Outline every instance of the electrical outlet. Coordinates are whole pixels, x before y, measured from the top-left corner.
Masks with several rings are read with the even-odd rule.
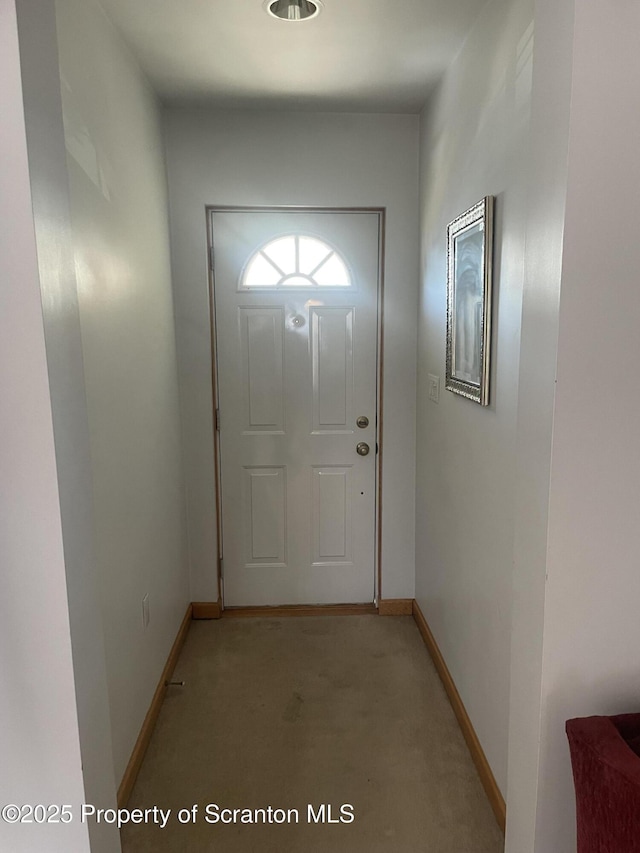
[[[146,629],[149,625],[150,620],[149,597],[149,593],[146,593],[142,601],[142,607],[143,627]]]
[[[428,396],[430,400],[436,403],[439,403],[440,377],[432,374],[428,374]]]

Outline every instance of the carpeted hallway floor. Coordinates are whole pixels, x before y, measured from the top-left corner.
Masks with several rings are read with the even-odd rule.
[[[158,807],[173,810],[165,828],[154,825],[127,826],[123,831],[123,853],[202,851],[239,853],[500,853],[503,842],[454,716],[424,644],[411,617],[331,616],[287,618],[243,618],[193,623],[174,676],[187,684],[170,688],[128,808]],[[207,804],[230,808],[298,810],[299,822],[280,824],[207,823]],[[355,818],[351,823],[308,823],[308,804],[317,809],[323,803],[332,805],[332,819],[340,818],[340,805],[352,804]],[[179,824],[176,812],[199,805],[195,822]]]

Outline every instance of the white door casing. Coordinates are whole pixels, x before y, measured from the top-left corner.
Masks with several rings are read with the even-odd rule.
[[[372,602],[375,595],[376,534],[376,448],[378,353],[378,304],[381,215],[379,211],[283,211],[212,210],[210,222],[214,262],[215,325],[219,418],[220,484],[225,606],[358,603]],[[340,274],[340,257],[347,263],[349,286],[324,286],[297,279],[276,283],[282,278],[258,252],[275,239],[295,235],[317,239],[336,252],[331,262]],[[332,282],[327,261],[315,275],[319,281]],[[303,266],[303,249],[312,243],[295,241],[296,260]],[[356,449],[359,442],[369,445],[370,453],[361,457]],[[366,428],[356,426],[358,416],[369,418]],[[262,278],[250,270],[266,267]],[[246,285],[267,280],[269,286]],[[246,271],[253,256],[258,261]]]

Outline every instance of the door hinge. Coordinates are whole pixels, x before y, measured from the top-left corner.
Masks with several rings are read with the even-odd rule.
[[[215,412],[215,428],[217,432],[220,432],[220,409],[216,407]]]
[[[222,557],[220,557],[219,561],[220,571],[220,575],[221,579],[224,579],[224,561]]]
[[[210,256],[209,260],[210,264],[210,270],[214,272],[214,247],[212,246],[211,245],[209,254]]]

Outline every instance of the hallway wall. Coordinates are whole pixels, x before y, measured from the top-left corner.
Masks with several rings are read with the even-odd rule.
[[[176,359],[170,269],[166,178],[160,110],[155,94],[96,0],[56,0],[65,136],[91,450],[96,551],[104,632],[116,783],[121,778],[189,599]],[[143,628],[142,599],[150,593],[150,625]]]
[[[185,467],[187,481],[192,593],[195,600],[216,601],[216,545],[210,338],[205,204],[252,205],[387,206],[385,306],[383,565],[383,598],[408,598],[414,595],[414,523],[415,365],[418,239],[417,180],[418,158],[418,120],[417,116],[246,112],[217,113],[201,109],[168,109],[166,119],[169,173],[174,285],[181,382]]]
[[[38,177],[29,173],[24,96],[19,53],[30,55],[24,37],[19,45],[15,2],[0,3],[0,112],[2,119],[0,147],[0,375],[3,402],[0,406],[0,615],[0,751],[1,758],[0,795],[1,803],[82,803],[87,793],[93,797],[90,765],[85,780],[82,765],[82,725],[78,714],[67,583],[67,571],[48,369],[31,185]],[[60,853],[89,853],[89,828],[78,821],[68,824],[12,824],[0,820],[0,849],[28,853],[36,849]],[[40,38],[39,54],[46,52]]]
[[[422,236],[418,363],[416,543],[416,597],[432,629],[463,700],[501,790],[506,797],[509,702],[511,607],[519,355],[526,203],[526,158],[530,111],[533,32],[531,0],[493,0],[484,9],[464,45],[423,112],[421,146],[421,230]],[[489,407],[485,408],[445,390],[446,300],[446,227],[449,222],[485,195],[496,196],[495,215],[492,364]],[[428,399],[428,373],[440,376],[440,403]]]
[[[640,7],[635,3],[621,3],[615,8],[565,1],[553,4],[554,13],[574,14],[573,27],[563,31],[563,55],[572,57],[571,89],[565,105],[568,129],[568,168],[559,314],[555,405],[552,440],[543,645],[539,783],[535,853],[573,853],[576,841],[573,781],[564,725],[566,718],[636,712],[640,709],[640,641],[638,556],[640,552],[640,453],[637,446],[640,409],[636,372],[640,359],[640,311],[638,219],[640,215],[640,162],[637,155],[640,126],[638,103]]]

